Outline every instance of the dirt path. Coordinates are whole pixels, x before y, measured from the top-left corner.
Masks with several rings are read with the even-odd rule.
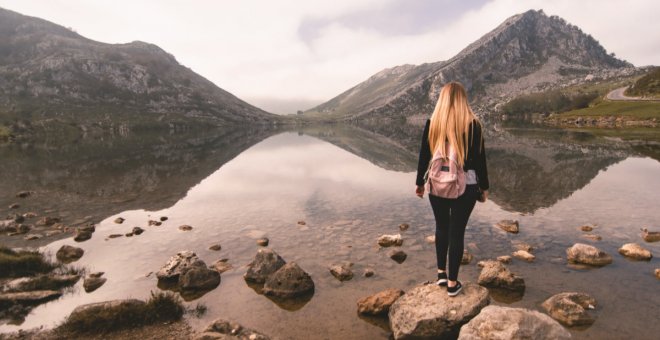
[[[647,98],[637,97],[630,97],[626,96],[624,92],[629,87],[627,86],[619,88],[618,88],[608,93],[605,97],[605,99],[613,101],[660,101],[660,99]]]

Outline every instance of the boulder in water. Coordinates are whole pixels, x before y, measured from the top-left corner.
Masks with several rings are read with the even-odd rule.
[[[485,261],[480,261],[479,265],[482,269],[478,280],[478,284],[486,287],[502,289],[515,292],[524,292],[525,288],[525,284],[524,279],[514,274],[502,263],[498,261],[489,260]]]
[[[248,265],[248,269],[243,278],[247,281],[258,283],[264,283],[268,277],[286,264],[286,263],[274,250],[267,248],[263,248],[258,250],[254,260]]]
[[[574,292],[566,292],[554,295],[543,302],[542,306],[552,318],[568,326],[573,326],[588,325],[592,324],[595,320],[587,311],[595,308],[596,300],[587,294]]]
[[[516,340],[539,339],[554,339],[559,340],[570,339],[571,335],[564,327],[548,316],[540,312],[521,308],[514,308],[490,305],[482,309],[480,313],[461,328],[458,340],[479,340],[483,339],[496,340]]]
[[[622,255],[631,259],[649,261],[652,257],[652,253],[648,250],[635,243],[629,243],[624,245],[617,251]]]
[[[359,299],[357,305],[359,314],[372,315],[380,315],[388,313],[392,304],[401,296],[405,293],[399,289],[388,289],[366,297]]]
[[[283,266],[267,278],[262,292],[266,295],[282,298],[293,298],[307,295],[313,293],[315,286],[311,276],[307,273],[294,262],[290,262]]]
[[[567,257],[569,262],[573,263],[577,263],[590,265],[595,266],[603,266],[612,263],[612,257],[608,254],[604,252],[593,246],[581,243],[576,243],[571,247],[566,250]]]

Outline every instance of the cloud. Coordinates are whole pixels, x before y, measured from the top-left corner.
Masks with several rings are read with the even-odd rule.
[[[75,29],[87,38],[112,43],[121,43],[137,40],[152,42],[176,56],[177,60],[244,100],[254,98],[264,103],[290,100],[297,103],[328,100],[385,68],[407,63],[414,64],[446,60],[512,15],[531,9],[543,9],[549,15],[558,15],[595,37],[608,51],[637,65],[653,64],[660,60],[660,22],[655,17],[660,10],[660,2],[653,0],[628,1],[623,6],[620,1],[586,0],[581,1],[567,0],[489,0],[460,1],[442,0],[359,0],[310,1],[296,0],[266,1],[201,1],[151,0],[134,1],[84,0],[0,0],[0,6],[28,15],[40,17]]]

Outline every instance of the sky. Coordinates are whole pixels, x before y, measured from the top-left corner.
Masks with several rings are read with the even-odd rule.
[[[271,112],[292,113],[299,109],[304,110],[328,100],[385,68],[406,64],[418,64],[449,59],[469,44],[496,27],[508,17],[532,9],[543,9],[547,15],[558,15],[594,37],[609,51],[637,66],[660,64],[660,0],[334,0],[330,1],[298,0],[232,0],[0,0],[0,7],[28,15],[42,18],[72,29],[87,38],[108,43],[124,43],[138,40],[154,43],[175,56],[178,61],[240,98]]]

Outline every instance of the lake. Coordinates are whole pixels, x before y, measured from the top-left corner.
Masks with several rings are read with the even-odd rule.
[[[40,216],[60,216],[67,225],[97,224],[91,240],[78,243],[65,234],[30,241],[2,235],[0,242],[13,247],[36,246],[53,255],[63,244],[80,246],[86,253],[75,265],[91,271],[104,271],[108,281],[93,293],[84,293],[81,282],[59,299],[36,307],[21,324],[0,324],[0,332],[58,325],[77,305],[120,298],[146,298],[158,287],[154,273],[180,250],[192,250],[208,264],[225,257],[235,268],[222,274],[221,285],[187,305],[205,304],[209,309],[202,318],[188,317],[189,322],[197,331],[216,318],[230,319],[277,338],[310,339],[387,339],[390,333],[385,320],[357,316],[356,300],[387,288],[409,289],[435,277],[435,247],[424,239],[434,233],[434,220],[428,200],[414,196],[415,171],[421,127],[413,126],[386,132],[341,125],[324,125],[284,129],[265,129],[100,136],[67,142],[53,140],[32,144],[13,144],[0,147],[1,194],[0,205],[8,215],[10,203],[21,203],[20,212],[34,211]],[[660,296],[653,270],[660,267],[657,257],[647,262],[630,261],[616,253],[619,247],[632,241],[660,255],[660,243],[645,243],[640,236],[640,227],[660,231],[660,165],[658,144],[643,145],[596,137],[587,133],[535,127],[509,127],[491,124],[486,139],[492,200],[476,206],[466,230],[466,248],[476,259],[461,267],[460,280],[476,282],[479,274],[478,261],[512,253],[514,241],[524,241],[535,247],[536,261],[529,263],[514,259],[508,268],[525,279],[527,289],[521,298],[494,296],[490,303],[541,310],[540,303],[557,292],[576,291],[588,293],[597,300],[593,326],[569,329],[576,339],[634,338],[651,339],[660,333]],[[271,247],[288,262],[295,261],[312,276],[317,289],[311,299],[288,304],[271,300],[246,284],[242,276],[258,249],[256,238],[269,237]],[[613,264],[600,268],[584,268],[566,264],[565,249],[578,242],[593,244],[613,256]],[[380,235],[398,233],[401,222],[411,226],[402,233],[407,259],[401,264],[393,262],[375,242]],[[341,283],[330,274],[328,266],[344,261],[353,262],[354,279]],[[520,221],[520,234],[508,234],[492,225],[505,218]],[[594,233],[602,236],[601,242],[585,239],[580,225],[595,224]],[[139,236],[108,239],[109,234],[127,233],[136,225],[147,230]],[[36,193],[25,200],[13,197],[20,190],[32,190]],[[148,220],[168,216],[161,226],[147,226]],[[370,279],[362,275],[367,267],[376,273]],[[219,252],[207,249],[217,242],[223,246]],[[192,232],[177,229],[183,223],[193,227]],[[122,225],[113,222],[118,216],[126,219]]]

